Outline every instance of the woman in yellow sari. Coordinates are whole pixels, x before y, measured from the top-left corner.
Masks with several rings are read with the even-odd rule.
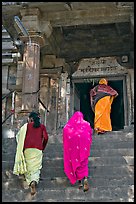
[[[104,78],[102,78],[99,82],[99,84],[92,89],[91,88],[90,94],[90,98],[92,110],[93,110],[95,114],[94,123],[94,129],[97,134],[102,133],[104,133],[108,131],[112,131],[111,118],[110,120],[111,106],[113,101],[115,97],[119,96],[118,95],[117,91],[116,91],[108,85],[108,81]]]
[[[33,196],[36,192],[36,184],[38,184],[40,176],[40,171],[42,167],[43,150],[44,150],[48,141],[48,135],[45,126],[42,124],[40,124],[40,119],[38,114],[34,112],[31,112],[29,116],[29,122],[24,124],[20,129],[16,136],[17,146],[15,158],[15,160],[13,172],[15,175],[20,175],[20,174],[24,175],[27,183],[30,187],[31,189],[31,193]]]

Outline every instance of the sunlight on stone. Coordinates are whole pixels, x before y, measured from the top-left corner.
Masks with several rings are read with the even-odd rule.
[[[7,182],[4,183],[6,184],[4,184],[7,191],[9,184],[8,180]]]
[[[15,135],[14,131],[10,130],[9,131],[9,137],[7,138],[14,138],[15,136]]]
[[[10,128],[9,130],[5,130],[4,134],[4,138],[14,138],[15,136],[14,130],[13,132]]]
[[[56,200],[52,199],[46,199],[46,202],[56,202]]]
[[[26,181],[23,181],[24,190],[25,189],[29,189],[29,186]]]
[[[134,165],[134,157],[132,156],[123,156],[124,160],[125,158],[126,163],[130,165]]]
[[[101,157],[89,157],[89,161],[94,161],[100,158]]]
[[[128,202],[134,202],[134,185],[130,185],[132,186],[129,186],[128,191]]]
[[[130,171],[128,172],[134,173],[134,167],[130,166],[127,166],[127,169]]]
[[[64,97],[65,95],[65,90],[62,86],[61,93],[61,97]]]
[[[123,200],[124,199],[120,198],[120,202],[123,202]]]
[[[11,178],[12,173],[11,170],[6,170],[5,173],[8,178]]]
[[[64,182],[64,180],[63,179],[58,177],[59,178],[56,178],[57,183],[61,183],[60,184]]]
[[[126,138],[133,138],[134,137],[134,133],[130,132],[129,133],[128,132],[126,136],[128,137]]]

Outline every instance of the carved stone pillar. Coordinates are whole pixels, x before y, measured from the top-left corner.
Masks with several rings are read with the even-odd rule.
[[[68,73],[62,73],[61,76],[59,88],[60,95],[59,97],[59,101],[58,116],[58,127],[64,127],[65,123],[66,125],[67,119],[67,115],[66,110],[67,112],[66,103],[66,96],[67,86],[66,88],[67,84],[67,81]]]
[[[26,47],[23,60],[25,63],[25,68],[23,71],[23,78],[22,95],[22,109],[32,111],[33,109],[37,111],[38,109],[38,99],[39,81],[39,67],[40,51],[40,47],[38,43],[34,43],[32,42],[31,44],[27,43],[26,46]]]
[[[22,16],[22,22],[29,34],[29,36],[27,37],[22,36],[21,39],[25,44],[24,54],[23,59],[24,64],[25,62],[25,66],[23,71],[22,94],[22,111],[24,111],[29,112],[33,110],[38,111],[38,103],[39,79],[40,59],[40,47],[44,45],[45,44],[45,40],[43,36],[48,36],[51,34],[51,30],[47,25],[45,32],[47,31],[47,34],[42,32],[44,31],[41,29],[39,17],[40,19],[40,13],[38,8],[25,8],[27,9],[23,9],[20,11]]]
[[[30,43],[26,43],[24,51],[23,62],[22,79],[22,105],[20,115],[20,119],[22,116],[23,120],[25,120],[26,121],[28,113],[32,111],[38,111],[38,99],[39,81],[39,69],[40,51],[40,46],[38,43],[32,42]]]

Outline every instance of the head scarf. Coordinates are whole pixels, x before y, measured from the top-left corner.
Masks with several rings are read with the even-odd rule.
[[[107,85],[108,83],[108,82],[105,78],[101,78],[103,79],[100,79],[99,84],[103,84]]]

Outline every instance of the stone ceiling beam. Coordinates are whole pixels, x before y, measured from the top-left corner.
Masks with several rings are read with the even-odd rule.
[[[116,23],[123,22],[130,22],[130,15],[132,11],[131,9],[118,9],[114,8],[110,7],[112,8],[102,8],[104,9],[99,8],[95,8],[87,10],[78,10],[66,11],[54,12],[50,12],[40,20],[42,20],[42,25],[44,25],[44,18],[46,18],[46,20],[50,21],[52,26],[54,27],[65,26],[84,25],[89,24],[95,25],[104,24]]]
[[[75,58],[73,57],[79,58],[82,54],[90,52],[90,54],[96,54],[103,53],[103,46],[107,47],[109,46],[107,53],[111,54],[118,52],[117,47],[122,50],[122,46],[125,53],[128,49],[132,52],[133,37],[131,41],[131,34],[133,33],[134,25],[134,18],[131,16],[134,12],[134,8],[132,3],[108,2],[110,3],[104,2],[55,2],[35,2],[31,3],[26,1],[27,4],[23,5],[5,6],[2,7],[2,15],[5,20],[6,24],[6,28],[9,28],[10,34],[13,32],[13,38],[15,35],[14,30],[15,30],[13,26],[10,26],[11,22],[7,21],[15,15],[19,16],[21,20],[29,30],[29,34],[34,35],[33,36],[36,41],[37,36],[42,34],[49,30],[49,31],[53,30],[50,36],[45,38],[45,43],[43,47],[41,47],[41,53],[43,57],[46,54],[54,54],[58,57]],[[21,19],[20,11],[25,12]],[[35,34],[32,27],[36,27]],[[48,22],[52,27],[48,26]],[[99,51],[97,46],[100,46]],[[76,56],[77,53],[80,56]],[[78,47],[80,50],[77,51]],[[34,23],[34,19],[36,20]],[[27,25],[29,22],[29,26]]]
[[[45,27],[45,23],[46,25],[48,20],[49,21],[53,27],[68,26],[80,25],[89,24],[104,24],[113,23],[126,22],[130,22],[130,16],[134,11],[134,10],[133,6],[129,6],[125,7],[121,6],[119,7],[115,5],[115,2],[103,2],[103,4],[100,4],[100,2],[83,2],[70,2],[72,6],[73,10],[68,10],[65,6],[66,3],[58,3],[53,2],[53,4],[49,3],[37,2],[35,4],[31,3],[28,2],[28,6],[23,9],[25,10],[29,8],[33,10],[33,9],[37,8],[41,13],[41,29]],[[20,9],[22,9],[23,7],[15,5],[13,6],[3,6],[3,12],[2,10],[3,15],[7,15],[7,13],[9,17],[16,15],[18,15]]]

